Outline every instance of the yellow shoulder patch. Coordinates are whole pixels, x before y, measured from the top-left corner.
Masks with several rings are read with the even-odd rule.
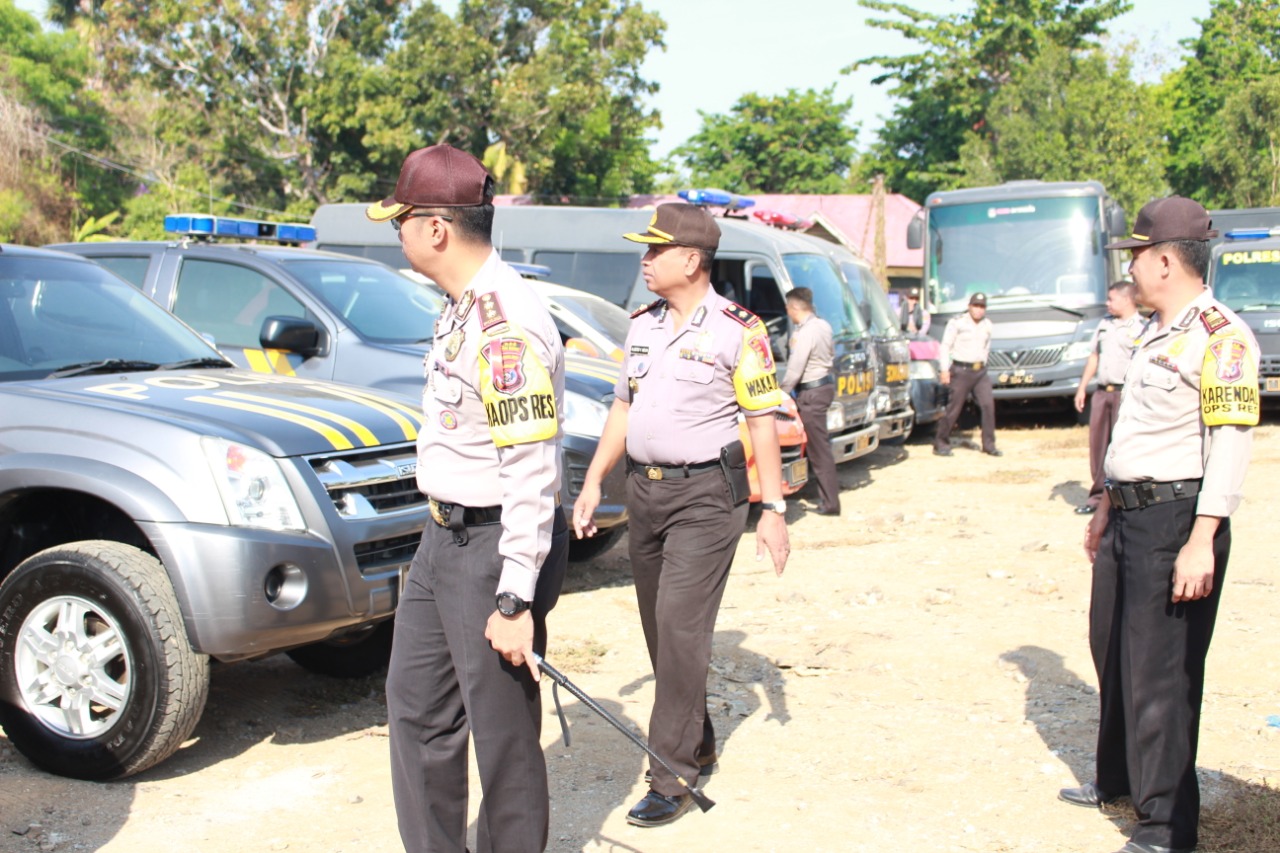
[[[1210,336],[1205,352],[1200,381],[1202,419],[1206,426],[1234,425],[1253,426],[1259,422],[1260,409],[1256,354],[1252,352],[1250,341],[1227,323]]]
[[[753,326],[744,326],[742,348],[733,376],[736,398],[740,407],[748,411],[759,411],[783,405],[783,395],[776,378],[775,365],[766,328],[752,315],[748,315],[757,320]]]
[[[496,446],[503,447],[555,438],[559,426],[553,385],[549,371],[537,356],[522,330],[511,325],[503,335],[488,340],[480,350],[480,397],[485,409],[491,435]]]

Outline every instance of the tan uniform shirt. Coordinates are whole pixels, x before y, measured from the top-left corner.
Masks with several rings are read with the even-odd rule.
[[[504,567],[497,592],[513,592],[528,602],[533,600],[538,571],[550,548],[556,496],[560,486],[560,452],[564,394],[564,355],[560,336],[548,312],[527,282],[493,252],[456,303],[450,301],[436,326],[433,346],[424,363],[427,375],[423,398],[424,422],[418,440],[417,484],[424,493],[439,501],[473,507],[502,506],[499,548]]]
[[[986,363],[989,354],[993,331],[993,324],[986,316],[979,322],[975,322],[970,314],[966,313],[949,320],[945,329],[940,349],[940,370],[949,370],[952,362],[967,363]]]
[[[1259,421],[1258,370],[1260,355],[1256,340],[1246,325],[1205,290],[1164,329],[1151,322],[1140,340],[1126,375],[1118,418],[1103,467],[1107,478],[1120,482],[1167,481],[1203,478],[1197,506],[1198,514],[1227,518],[1239,504],[1251,448],[1251,427]]]
[[[1098,355],[1098,363],[1095,376],[1099,385],[1122,385],[1137,342],[1147,320],[1137,311],[1125,320],[1112,316],[1105,317],[1094,331],[1091,341],[1091,351]]]
[[[709,289],[706,296],[679,331],[663,299],[634,313],[624,349],[623,370],[614,391],[619,399],[630,404],[626,445],[628,455],[639,464],[682,465],[718,460],[721,448],[739,438],[738,412],[750,417],[773,413],[784,401],[776,379],[775,366],[765,325],[754,315]]]
[[[826,321],[815,315],[811,315],[797,327],[789,343],[789,354],[783,378],[780,384],[783,391],[790,394],[801,382],[816,381],[831,373],[834,359],[833,333],[831,327]]]

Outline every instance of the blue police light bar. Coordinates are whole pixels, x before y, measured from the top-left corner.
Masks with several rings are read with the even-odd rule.
[[[1234,229],[1226,232],[1223,236],[1227,239],[1235,240],[1250,239],[1261,239],[1274,236],[1280,236],[1280,227],[1272,228],[1267,228],[1256,228]]]
[[[712,206],[723,207],[730,211],[736,211],[754,206],[756,200],[717,189],[684,189],[676,193],[679,197],[690,203],[701,206]]]
[[[316,227],[307,224],[270,222],[238,219],[200,214],[178,214],[164,216],[164,231],[187,236],[210,238],[221,237],[241,239],[253,239],[284,243],[298,243],[314,241],[316,237]]]

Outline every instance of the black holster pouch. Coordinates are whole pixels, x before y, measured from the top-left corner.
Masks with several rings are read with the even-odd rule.
[[[741,441],[734,441],[722,448],[719,461],[729,489],[732,505],[736,506],[746,503],[750,496],[750,490],[744,446]]]

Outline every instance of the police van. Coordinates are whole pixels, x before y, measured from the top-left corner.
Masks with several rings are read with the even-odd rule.
[[[827,415],[836,462],[848,461],[875,451],[880,439],[875,398],[876,379],[875,348],[865,321],[836,264],[807,237],[750,219],[742,212],[754,204],[750,199],[714,190],[681,190],[682,199],[718,211],[721,237],[711,277],[718,292],[759,315],[768,327],[777,364],[785,365],[790,326],[785,311],[785,293],[797,286],[812,288],[816,312],[832,325],[836,341],[836,399]],[[622,239],[621,234],[646,230],[653,210],[589,208],[564,206],[497,206],[492,238],[504,261],[539,264],[551,268],[550,280],[591,292],[630,309],[653,300],[639,269],[644,247]],[[320,205],[311,221],[317,232],[316,247],[380,260],[400,251],[400,243],[392,230],[376,227],[364,217],[364,206],[357,204]]]
[[[65,244],[52,247],[93,259],[130,282],[195,329],[237,365],[260,373],[347,382],[420,399],[424,387],[423,364],[443,301],[436,292],[382,264],[355,257],[286,245],[314,240],[314,229],[308,225],[287,225],[184,213],[165,218],[165,228],[176,236],[171,242],[104,242]],[[582,487],[602,431],[618,370],[616,363],[575,353],[566,353],[562,504],[571,508]],[[570,541],[570,559],[585,560],[612,546],[626,525],[627,513],[622,473],[606,478],[596,519],[603,533],[591,539]],[[281,236],[261,237],[282,228]]]
[[[1207,284],[1216,298],[1237,314],[1253,331],[1261,352],[1259,376],[1260,392],[1264,398],[1280,398],[1280,226],[1231,229],[1225,232],[1212,250]]]

